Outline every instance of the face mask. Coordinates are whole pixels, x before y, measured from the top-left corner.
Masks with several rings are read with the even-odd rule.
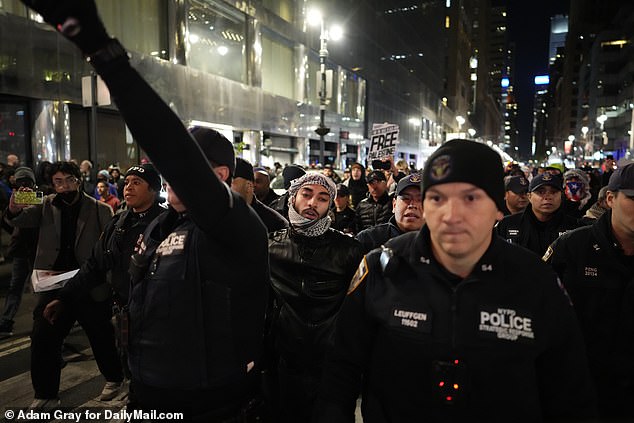
[[[565,194],[568,199],[574,202],[579,202],[582,197],[582,190],[583,184],[580,182],[567,182],[566,185]]]
[[[66,192],[58,193],[57,196],[58,197],[63,201],[68,204],[72,203],[78,193],[78,191],[69,191],[71,192]]]

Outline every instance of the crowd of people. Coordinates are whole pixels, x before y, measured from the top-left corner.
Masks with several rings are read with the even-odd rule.
[[[634,163],[612,164],[598,177],[586,169],[564,169],[555,165],[530,171],[512,163],[504,167],[498,154],[483,143],[456,139],[442,144],[417,172],[390,157],[365,165],[354,163],[342,179],[332,167],[317,170],[291,165],[267,169],[236,157],[232,143],[214,129],[186,126],[131,65],[123,45],[108,36],[93,1],[70,3],[24,1],[80,49],[106,84],[129,129],[153,163],[130,167],[123,176],[117,167],[93,174],[91,162],[51,164],[48,178],[38,181],[31,169],[18,167],[2,223],[20,237],[36,236],[13,268],[24,280],[27,274],[70,273],[54,290],[40,290],[33,317],[31,377],[35,393],[32,410],[59,408],[60,347],[71,326],[78,321],[88,336],[105,383],[100,399],[107,402],[128,388],[128,410],[179,411],[190,421],[233,422],[354,422],[358,397],[364,421],[515,421],[631,419],[634,412]],[[17,203],[16,193],[34,191],[35,185],[51,187],[40,205]],[[278,194],[270,186],[274,176],[283,178],[284,194]],[[160,206],[161,173],[166,185],[167,205]]]

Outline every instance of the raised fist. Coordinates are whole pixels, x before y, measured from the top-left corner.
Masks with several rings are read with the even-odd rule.
[[[21,0],[25,5],[39,13],[43,17],[46,22],[50,24],[58,31],[71,41],[76,44],[85,55],[89,55],[96,52],[106,45],[110,39],[98,14],[94,0]]]

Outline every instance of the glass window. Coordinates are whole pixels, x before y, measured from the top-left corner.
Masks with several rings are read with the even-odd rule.
[[[218,75],[240,82],[246,82],[246,57],[245,53],[246,47],[245,40],[246,20],[243,14],[239,12],[222,8],[218,5],[213,5],[197,0],[191,0],[188,18],[188,25],[189,29],[188,40],[189,53],[187,59],[188,65],[202,71]]]
[[[294,7],[292,0],[263,0],[263,6],[280,17],[288,22],[293,22]]]
[[[139,53],[150,54],[164,59],[168,59],[167,44],[167,8],[165,0],[128,0],[124,1],[97,0],[96,3],[100,14],[109,33],[119,39],[126,48]]]
[[[27,16],[27,10],[25,5],[19,0],[0,0],[0,9],[8,13],[25,17]]]
[[[263,34],[262,39],[262,88],[272,93],[289,98],[294,98],[294,76],[293,49],[282,42]]]
[[[356,74],[350,71],[345,70],[341,70],[340,81],[340,114],[356,119],[364,119],[365,94],[365,81]]]
[[[28,144],[26,137],[26,125],[25,120],[26,104],[20,103],[6,103],[0,102],[0,162],[6,162],[7,155],[15,153],[23,164],[27,161],[27,153],[26,149]]]

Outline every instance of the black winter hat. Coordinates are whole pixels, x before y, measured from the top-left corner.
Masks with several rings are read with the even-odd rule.
[[[423,179],[421,188],[423,200],[426,190],[432,186],[446,183],[463,182],[472,184],[485,191],[497,206],[498,210],[503,210],[505,206],[504,198],[505,194],[504,185],[504,172],[500,155],[485,144],[461,139],[454,139],[440,146],[428,159],[423,171]]]
[[[201,127],[194,127],[190,128],[190,132],[196,140],[202,150],[209,161],[213,162],[217,165],[223,165],[228,167],[233,177],[236,167],[235,152],[232,143],[223,135],[217,131],[209,128]]]
[[[289,189],[292,181],[306,174],[305,170],[299,166],[295,165],[290,165],[283,168],[282,174],[284,185],[284,189]]]
[[[234,174],[236,178],[240,177],[253,182],[254,180],[254,174],[253,167],[250,162],[242,158],[238,157],[236,159],[236,166]]]
[[[152,164],[146,163],[147,164],[136,165],[129,168],[124,176],[134,175],[146,181],[150,187],[152,189],[156,192],[159,192],[161,188],[161,178],[157,170]]]

